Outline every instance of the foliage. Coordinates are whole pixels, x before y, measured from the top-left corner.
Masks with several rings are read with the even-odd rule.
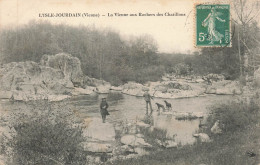
[[[221,129],[225,132],[233,132],[238,130],[245,129],[250,123],[254,123],[257,122],[257,116],[259,109],[259,107],[257,103],[252,98],[250,102],[250,103],[244,102],[246,101],[236,102],[232,102],[228,104],[223,104],[217,105],[211,108],[211,114],[208,118],[207,120],[209,125],[211,126],[218,120],[219,120]]]
[[[138,37],[133,37],[129,39],[123,39],[118,32],[108,29],[98,29],[94,26],[71,26],[62,24],[54,25],[48,22],[38,22],[32,21],[26,25],[13,29],[1,29],[0,34],[0,46],[1,52],[0,59],[2,63],[16,62],[30,60],[39,62],[42,56],[46,54],[55,54],[63,52],[68,53],[80,59],[83,72],[88,76],[108,81],[115,85],[120,85],[129,81],[135,81],[142,83],[149,81],[159,81],[163,74],[168,73],[183,75],[195,74],[196,75],[203,75],[211,73],[222,74],[228,79],[235,79],[239,77],[240,73],[240,66],[244,65],[238,55],[238,42],[240,45],[240,50],[241,54],[248,53],[248,62],[249,64],[247,68],[243,66],[242,69],[251,75],[259,63],[260,58],[257,54],[260,37],[259,29],[255,21],[243,27],[247,29],[244,35],[243,42],[238,40],[238,34],[242,35],[241,30],[235,30],[243,28],[238,24],[233,24],[232,28],[233,32],[232,37],[232,47],[212,48],[202,48],[199,52],[195,52],[191,55],[175,53],[167,54],[157,52],[157,44],[150,35],[142,35]],[[241,56],[243,62],[245,57]]]
[[[62,24],[58,25],[53,25],[48,22],[38,22],[32,21],[26,25],[13,29],[1,29],[0,35],[1,61],[5,63],[31,60],[37,62],[39,62],[43,55],[48,54],[52,55],[63,52],[68,53],[80,59],[83,72],[88,76],[108,81],[115,85],[119,85],[128,81],[136,80],[142,82],[149,80],[150,78],[154,80],[159,80],[163,73],[161,67],[158,66],[157,45],[153,38],[147,35],[136,37],[129,40],[123,40],[118,33],[109,29],[98,29],[93,26],[82,26],[76,27]],[[159,72],[155,75],[150,74],[154,69]]]
[[[7,145],[11,148],[13,152],[11,157],[13,164],[23,164],[27,165],[42,164],[76,164],[86,164],[86,155],[80,143],[84,141],[82,134],[82,130],[79,126],[73,127],[73,123],[68,121],[63,118],[64,116],[63,114],[59,114],[52,109],[47,110],[40,112],[38,108],[36,112],[29,115],[27,113],[17,114],[12,114],[16,116],[10,116],[16,120],[12,120],[11,128],[12,127],[15,129],[16,133],[13,138],[9,139]]]

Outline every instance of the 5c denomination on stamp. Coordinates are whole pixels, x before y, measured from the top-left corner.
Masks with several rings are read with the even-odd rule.
[[[203,4],[199,4],[195,6],[196,14],[196,35],[195,42],[197,47],[222,47],[226,46],[229,47],[231,46],[230,27],[230,5],[228,4],[209,4],[205,5]]]

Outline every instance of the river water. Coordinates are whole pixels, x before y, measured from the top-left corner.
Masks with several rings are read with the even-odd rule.
[[[158,116],[157,111],[156,113],[157,108],[155,104],[157,102],[164,105],[164,100],[166,100],[172,104],[173,111],[182,112],[201,112],[205,113],[209,112],[208,108],[213,105],[217,103],[227,103],[225,102],[230,101],[235,97],[224,95],[206,95],[206,96],[190,98],[178,99],[165,99],[155,98],[152,100],[152,104],[154,111],[154,126],[160,128],[167,130],[167,135],[171,137],[175,136],[175,142],[183,144],[192,144],[195,140],[192,135],[194,133],[199,129],[200,120],[176,120],[173,115],[164,115],[162,114]],[[77,110],[77,115],[83,119],[91,117],[100,117],[99,106],[102,98],[106,96],[109,106],[108,110],[110,114],[107,118],[107,122],[113,123],[114,124],[120,121],[132,121],[143,118],[145,116],[146,108],[145,102],[142,97],[138,97],[126,95],[119,92],[112,92],[108,94],[97,95],[99,94],[79,96],[75,96],[63,101],[64,105],[72,107]],[[7,105],[8,109],[14,110],[26,108],[25,103],[21,102],[19,103],[11,104],[7,101],[1,103]]]
[[[172,104],[173,111],[182,112],[202,112],[206,114],[209,112],[209,108],[214,104],[225,103],[229,101],[233,100],[234,97],[225,95],[207,95],[202,97],[187,98],[181,99],[166,99],[154,98],[152,101],[152,106],[154,110],[153,118],[155,127],[167,130],[167,137],[173,137],[174,135],[176,143],[185,144],[192,144],[196,139],[192,136],[199,128],[200,120],[176,120],[174,116],[170,115],[157,115],[157,108],[155,103],[159,103],[164,105],[164,100],[166,100]],[[132,121],[143,118],[145,116],[146,108],[146,103],[142,97],[137,97],[114,92],[106,95],[85,96],[77,97],[67,100],[77,108],[82,118],[91,117],[100,117],[99,108],[99,104],[102,98],[106,96],[109,106],[108,110],[110,114],[107,119],[107,121],[112,123],[116,123],[123,120]]]

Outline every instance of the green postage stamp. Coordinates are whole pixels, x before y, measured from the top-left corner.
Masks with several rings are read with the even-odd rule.
[[[231,46],[230,25],[230,5],[228,4],[209,4],[205,5],[203,4],[199,4],[195,6],[196,8],[196,37],[195,41],[197,47],[229,47]]]

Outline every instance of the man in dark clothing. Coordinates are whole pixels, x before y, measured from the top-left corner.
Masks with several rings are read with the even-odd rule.
[[[106,98],[102,98],[102,101],[100,105],[100,110],[103,122],[104,124],[105,122],[107,114],[108,115],[110,115],[107,110],[108,106],[108,103],[106,102]]]
[[[152,114],[153,111],[151,103],[152,96],[147,92],[149,91],[145,91],[144,96],[143,94],[144,99],[146,102],[146,115],[148,115],[148,103],[150,107],[150,112],[151,110],[150,114]]]

